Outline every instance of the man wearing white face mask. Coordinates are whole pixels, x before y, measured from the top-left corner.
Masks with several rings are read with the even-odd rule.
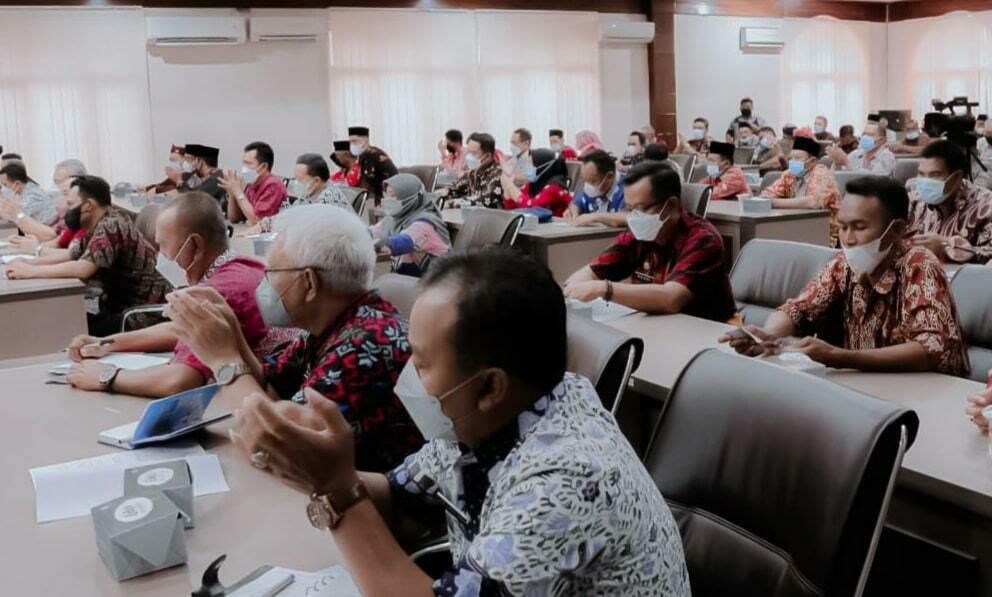
[[[887,145],[887,133],[877,114],[870,114],[859,141],[859,148],[848,154],[835,145],[828,149],[828,155],[834,160],[833,169],[837,170],[854,171],[883,176],[890,176],[894,170],[896,159],[894,154]]]
[[[22,162],[12,162],[0,168],[0,215],[26,233],[31,233],[31,227],[27,224],[36,223],[55,224],[58,196],[44,190],[29,177],[26,169]],[[25,224],[25,229],[21,229],[21,224]]]
[[[177,190],[183,183],[193,172],[192,164],[185,159],[185,147],[181,146],[171,145],[168,163],[164,166],[165,179],[157,183],[146,185],[144,190],[149,196],[158,194],[162,194]]]
[[[623,184],[617,180],[616,163],[613,157],[604,150],[595,150],[581,158],[580,176],[584,182],[582,191],[575,196],[565,216],[574,226],[585,226],[600,224],[616,227],[626,227],[626,220]]]
[[[661,163],[646,162],[631,169],[624,181],[626,206],[630,210],[627,220],[630,231],[619,235],[611,246],[588,266],[573,274],[565,283],[565,295],[585,302],[600,298],[646,312],[662,314],[683,313],[718,321],[725,321],[732,317],[736,308],[725,267],[723,244],[720,234],[711,223],[682,208],[680,178],[672,169]]]
[[[380,203],[383,191],[383,182],[388,178],[398,173],[398,169],[385,151],[370,144],[369,136],[370,132],[368,127],[360,126],[353,126],[348,129],[351,155],[356,156],[359,167],[359,186],[368,191],[377,208]]]
[[[942,261],[956,263],[986,263],[992,260],[992,191],[976,185],[967,179],[968,157],[960,146],[946,140],[938,140],[927,146],[922,153],[918,177],[907,182],[911,200],[909,228],[914,244],[927,247]]]
[[[290,202],[284,203],[281,210],[302,205],[324,204],[337,206],[353,212],[353,207],[351,202],[337,185],[328,184],[330,173],[328,164],[319,154],[309,153],[298,156],[294,169],[294,176],[287,186],[287,194]],[[256,232],[269,233],[272,229],[273,217],[265,217],[259,223],[257,229],[249,229],[246,234]]]
[[[390,303],[370,289],[375,263],[373,241],[364,225],[355,213],[330,205],[306,205],[287,210],[276,217],[274,228],[278,235],[271,248],[264,277],[254,293],[263,321],[269,327],[298,327],[303,331],[283,349],[260,359],[249,347],[227,304],[212,291],[196,288],[172,293],[168,312],[181,339],[224,387],[219,396],[231,409],[242,408],[247,396],[260,392],[267,400],[304,402],[304,389],[314,390],[325,399],[333,401],[356,431],[355,450],[360,468],[382,472],[400,463],[403,457],[419,448],[424,441],[392,389],[410,354],[406,321]],[[253,463],[264,468],[267,456],[260,453]],[[272,404],[276,410],[289,405]]]
[[[444,190],[450,207],[459,207],[464,204],[481,206],[493,209],[502,209],[504,198],[501,179],[503,172],[500,164],[496,157],[496,149],[495,140],[491,134],[476,132],[469,136],[464,157],[469,170]]]
[[[282,207],[287,198],[286,188],[280,180],[271,173],[274,162],[274,152],[268,144],[261,142],[252,142],[245,147],[240,170],[236,171],[230,170],[225,173],[222,184],[228,194],[227,217],[230,222],[235,223],[245,221],[254,226],[263,218],[275,215]]]
[[[166,205],[156,220],[155,239],[160,247],[156,269],[175,288],[192,286],[214,289],[229,306],[250,348],[261,356],[270,347],[266,341],[275,339],[262,321],[254,293],[263,276],[264,264],[252,258],[236,256],[229,248],[225,221],[216,201],[205,193],[193,192],[179,195]],[[102,339],[89,335],[77,336],[69,346],[69,358],[77,363],[69,372],[69,382],[75,387],[86,390],[115,392],[148,397],[162,397],[203,385],[213,377],[212,371],[196,358],[188,345],[180,341],[173,323],[168,322],[142,329],[115,334]],[[175,352],[170,364],[134,371],[120,370],[95,360],[112,352]]]
[[[308,408],[292,404],[278,409],[262,395],[250,396],[231,436],[235,444],[263,469],[311,496],[307,512],[313,526],[329,532],[363,595],[494,597],[508,595],[593,595],[635,597],[689,597],[690,587],[678,527],[658,489],[612,417],[605,410],[590,381],[566,370],[566,311],[561,291],[546,267],[506,249],[492,247],[439,259],[426,275],[411,314],[410,339],[413,353],[395,388],[429,443],[385,475],[368,472],[355,462],[353,446],[363,438],[352,431],[343,412],[310,393]],[[400,545],[410,530],[441,514],[446,516],[453,565],[431,577],[420,569]]]
[[[790,299],[767,319],[763,327],[747,326],[753,335],[763,341],[759,346],[750,336],[724,335],[719,341],[729,343],[740,353],[755,356],[770,351],[800,352],[829,367],[858,369],[866,371],[935,371],[950,375],[968,376],[969,362],[952,294],[940,263],[931,252],[904,239],[910,201],[904,188],[891,179],[871,176],[850,181],[838,214],[842,250],[796,298]],[[816,337],[792,338],[798,334],[808,334],[816,330],[828,333],[842,329],[842,337],[830,338],[835,344]]]

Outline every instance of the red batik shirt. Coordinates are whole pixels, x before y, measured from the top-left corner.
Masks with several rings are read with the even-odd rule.
[[[705,185],[713,186],[713,190],[711,196],[711,200],[730,199],[735,199],[739,195],[750,195],[751,191],[742,169],[738,167],[734,166],[722,174],[716,177],[707,177],[700,182]]]
[[[303,403],[303,388],[312,388],[337,404],[355,432],[355,457],[358,470],[384,472],[401,463],[405,456],[415,451],[423,444],[423,440],[402,404],[393,393],[395,382],[410,356],[410,347],[407,337],[407,322],[390,303],[371,291],[349,307],[328,330],[319,336],[305,332],[281,352],[269,356],[265,361],[265,378],[281,398]]]
[[[875,284],[868,285],[856,281],[842,251],[803,290],[798,297],[788,300],[780,309],[800,328],[819,321],[833,307],[839,307],[842,313],[845,348],[853,350],[877,349],[913,341],[919,343],[937,364],[936,370],[949,375],[968,376],[969,362],[955,306],[944,271],[935,256],[924,247],[912,247],[906,240],[894,247],[894,258]]]
[[[660,284],[675,282],[687,288],[692,294],[692,300],[683,308],[682,313],[717,321],[725,321],[733,317],[736,307],[724,261],[724,247],[720,234],[710,222],[686,212],[682,216],[674,238],[665,245],[650,241],[637,241],[631,232],[621,233],[609,248],[589,265],[597,278],[618,281],[629,279],[634,284]]]
[[[568,190],[556,184],[548,184],[535,196],[530,196],[530,183],[526,183],[521,190],[519,197],[516,201],[508,198],[504,200],[504,209],[528,208],[539,207],[549,209],[555,217],[561,217],[572,201],[572,195]]]

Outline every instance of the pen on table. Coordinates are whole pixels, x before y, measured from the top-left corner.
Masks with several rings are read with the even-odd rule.
[[[100,348],[114,344],[116,340],[109,338],[105,338],[95,342],[84,345],[80,348],[85,349],[91,349]]]

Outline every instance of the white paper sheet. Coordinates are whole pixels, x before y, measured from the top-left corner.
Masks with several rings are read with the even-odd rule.
[[[113,365],[126,370],[138,370],[160,365],[167,364],[170,359],[166,357],[151,355],[140,353],[114,353],[98,359],[103,363]],[[70,361],[66,361],[51,368],[50,372],[67,372],[74,363]]]
[[[32,260],[36,258],[32,255],[26,254],[15,254],[9,255],[0,256],[0,260],[3,264],[7,264],[15,260],[19,259]]]
[[[288,574],[293,574],[294,582],[274,595],[278,597],[362,597],[348,570],[340,566],[332,566],[323,570],[311,573],[275,567],[270,570],[251,583],[230,594],[230,597],[259,597],[272,594],[266,591],[274,582]]]
[[[155,447],[125,452],[115,452],[101,456],[83,459],[30,469],[36,495],[36,518],[39,523],[87,515],[92,507],[123,495],[123,471],[128,468],[172,460],[184,459],[188,462],[193,476],[195,496],[225,492],[230,490],[216,455],[208,454],[194,441],[185,441],[169,447]]]

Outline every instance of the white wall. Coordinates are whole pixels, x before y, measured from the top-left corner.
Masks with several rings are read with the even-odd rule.
[[[602,129],[599,133],[606,148],[617,155],[623,154],[627,137],[630,131],[639,129],[650,122],[648,52],[648,44],[600,43],[600,83],[601,91]],[[600,17],[620,20],[643,21],[647,19],[644,15],[604,14]],[[569,137],[574,140],[574,130]]]
[[[691,121],[699,115],[711,121],[711,135],[721,139],[727,126],[739,112],[739,99],[750,96],[755,101],[755,110],[777,129],[794,118],[783,106],[783,54],[745,54],[739,48],[739,31],[741,27],[781,27],[784,32],[801,25],[805,19],[792,19],[675,15],[675,43],[678,122],[679,132],[684,134],[691,129]],[[886,99],[886,23],[849,23],[857,36],[865,40],[868,77],[867,110],[887,107],[880,104]],[[795,122],[801,126],[812,126],[812,122]],[[832,129],[841,123],[831,123]]]

